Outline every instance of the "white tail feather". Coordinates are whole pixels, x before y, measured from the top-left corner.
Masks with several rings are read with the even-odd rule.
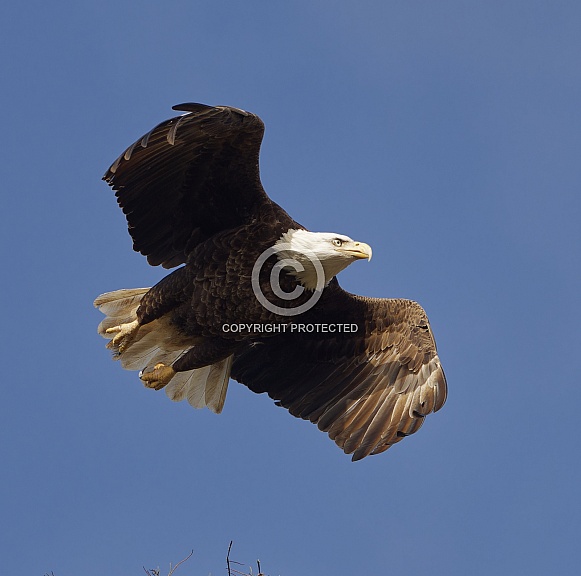
[[[233,354],[227,358],[219,362],[212,365],[205,387],[205,398],[206,404],[210,409],[216,413],[220,413],[224,405],[228,385],[233,359]]]
[[[105,330],[118,324],[129,322],[136,319],[136,312],[142,298],[149,288],[141,288],[137,289],[124,289],[102,294],[94,302],[94,306],[108,317],[100,323],[98,330],[99,334],[103,335]]]
[[[194,345],[191,340],[178,333],[168,317],[164,316],[139,328],[134,338],[121,353],[114,356],[121,364],[124,369],[150,372],[158,362],[170,366]],[[168,397],[174,401],[187,400],[195,408],[207,407],[215,413],[220,413],[224,405],[233,358],[231,356],[215,364],[186,372],[178,372],[165,388]],[[137,310],[143,297],[149,288],[119,290],[103,294],[95,300],[94,305],[107,316],[99,325],[98,333],[106,339],[112,339],[114,334],[105,332],[109,329],[137,320]]]

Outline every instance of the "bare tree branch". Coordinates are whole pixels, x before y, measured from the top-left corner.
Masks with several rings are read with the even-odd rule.
[[[189,555],[176,564],[172,570],[171,563],[170,564],[170,571],[168,575],[168,576],[172,576],[172,575],[177,568],[183,563],[187,561],[193,555],[194,551],[193,549],[192,549]]]
[[[174,566],[170,563],[170,571],[167,576],[172,576],[179,566],[185,562],[190,559],[194,552],[193,548],[189,555],[180,561]],[[160,570],[158,566],[158,568],[149,570],[144,567],[143,568],[147,576],[160,576]],[[44,575],[47,576],[49,575]]]

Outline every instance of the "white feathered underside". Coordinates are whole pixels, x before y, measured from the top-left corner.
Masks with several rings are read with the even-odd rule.
[[[114,350],[114,359],[119,360],[124,369],[151,372],[157,364],[171,365],[192,347],[192,342],[186,337],[179,334],[171,324],[168,316],[159,319],[140,327],[134,339],[121,354]],[[167,396],[174,401],[186,400],[195,408],[207,407],[215,413],[220,413],[224,405],[233,358],[232,356],[214,364],[198,369],[185,372],[177,372],[165,388]],[[96,299],[94,305],[107,316],[99,325],[98,333],[105,338],[111,340],[114,335],[106,333],[107,329],[131,322],[137,319],[137,310],[144,295],[150,288],[124,289],[103,294]]]

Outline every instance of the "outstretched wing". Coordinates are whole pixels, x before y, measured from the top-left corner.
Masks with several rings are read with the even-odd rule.
[[[218,232],[241,225],[248,221],[258,206],[270,200],[262,188],[259,175],[259,151],[265,127],[258,116],[232,107],[211,107],[200,104],[181,104],[172,108],[188,113],[161,123],[127,149],[112,165],[103,178],[115,190],[119,204],[126,216],[134,249],[146,256],[150,264],[170,268],[185,262],[188,255],[198,243]]]
[[[439,410],[446,400],[447,386],[427,317],[420,305],[413,301],[398,299],[374,299],[355,296],[343,291],[336,283],[327,288],[313,313],[303,320],[319,326],[319,332],[303,333],[290,333],[252,343],[235,358],[231,376],[256,392],[266,392],[293,415],[315,423],[355,460],[385,451],[392,445],[420,428],[427,414]],[[322,332],[323,327],[350,325],[358,327],[356,332]]]

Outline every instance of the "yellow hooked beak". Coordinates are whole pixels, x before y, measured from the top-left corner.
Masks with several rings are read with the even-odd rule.
[[[338,250],[345,254],[354,258],[361,259],[366,259],[370,262],[372,255],[372,248],[368,244],[361,242],[349,242],[342,245]]]

